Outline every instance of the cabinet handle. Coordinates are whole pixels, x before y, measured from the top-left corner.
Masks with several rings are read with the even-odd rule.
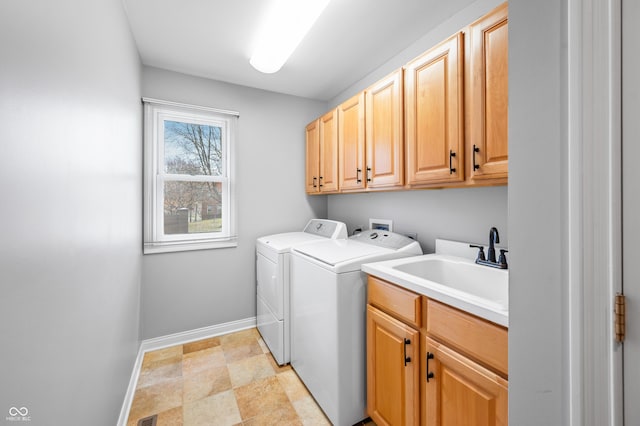
[[[323,178],[321,175],[319,178],[319,187],[322,188],[323,186],[322,182]]]
[[[479,147],[477,147],[474,143],[473,148],[473,169],[474,171],[480,168],[480,166],[476,161],[476,152],[477,154],[480,150]]]
[[[451,150],[450,149],[449,156],[449,164],[450,174],[452,174],[456,172],[456,168],[452,167],[452,158],[456,156],[456,153]]]
[[[430,359],[434,359],[434,354],[430,352],[427,352],[426,359],[426,381],[429,382],[429,380],[434,378],[434,373],[429,371],[429,361]]]
[[[371,167],[367,167],[367,182],[371,182],[370,171],[371,173]]]
[[[360,175],[362,172],[363,171],[359,168],[357,168],[357,173],[356,177],[357,179],[357,183],[361,183],[362,181]]]
[[[410,344],[411,344],[411,340],[406,338],[404,338],[404,365],[406,366],[408,362],[411,362],[411,357],[407,357],[406,352],[407,354],[407,345]]]
[[[316,183],[317,179],[314,175],[313,180],[313,187],[316,188],[317,188],[317,184]]]

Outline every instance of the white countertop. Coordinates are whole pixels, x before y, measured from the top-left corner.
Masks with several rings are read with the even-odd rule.
[[[506,284],[504,288],[500,288],[498,297],[486,298],[428,280],[399,270],[394,267],[412,262],[417,262],[425,258],[439,259],[461,264],[475,265],[475,261],[468,258],[476,254],[473,250],[468,250],[468,243],[462,243],[438,240],[436,246],[437,253],[427,255],[363,264],[362,271],[417,293],[470,313],[479,317],[508,328],[508,270],[494,271],[493,274],[505,274],[500,276]],[[481,268],[491,268],[487,266],[477,266]]]

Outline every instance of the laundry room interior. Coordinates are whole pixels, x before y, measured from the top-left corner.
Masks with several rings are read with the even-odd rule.
[[[250,1],[245,7],[189,1],[114,0],[45,2],[9,0],[0,4],[0,125],[2,190],[0,268],[0,418],[38,425],[285,424],[402,424],[432,424],[427,416],[436,400],[423,379],[432,367],[446,373],[445,360],[467,359],[495,383],[487,387],[499,424],[567,424],[571,391],[567,274],[570,179],[568,168],[567,0],[477,0],[384,2],[380,6],[331,0],[310,35],[308,49],[318,46],[344,54],[339,40],[321,41],[337,27],[347,46],[363,46],[352,59],[302,50],[273,75],[254,70],[239,39],[219,37],[190,49],[178,29],[197,39],[228,18],[264,16],[267,2]],[[339,110],[348,101],[362,94],[362,137],[389,129],[374,126],[364,110],[377,108],[373,94],[377,84],[400,70],[405,79],[413,62],[457,35],[457,56],[432,73],[447,72],[457,59],[460,71],[444,84],[449,91],[457,78],[456,106],[428,118],[447,122],[435,132],[458,140],[457,150],[438,145],[438,175],[432,182],[412,180],[409,170],[434,151],[408,148],[411,128],[428,133],[428,125],[406,125],[407,91],[401,94],[400,150],[387,157],[402,162],[400,182],[374,186],[376,161],[389,146],[359,153],[364,164],[348,172],[364,186],[313,191],[326,177],[310,170],[310,138],[327,136],[313,128],[335,110],[335,176],[344,176]],[[509,97],[487,97],[485,104],[504,111],[485,132],[504,132],[501,173],[482,177],[475,158],[486,159],[490,152],[471,141],[471,95],[476,74],[470,70],[472,25],[500,9],[509,51],[502,66]],[[288,319],[289,358],[278,360],[260,325],[259,239],[290,233],[320,235],[321,241],[292,244],[279,252],[286,255]],[[171,149],[154,142],[176,116],[223,130],[220,172],[185,174],[173,179],[157,160]],[[367,306],[415,337],[399,339],[393,353],[412,359],[412,399],[401,413],[370,397],[384,387],[366,387],[383,377],[371,357]],[[447,269],[458,258],[468,269],[504,279],[504,299],[468,309],[481,295],[464,299],[462,286],[448,294],[437,285],[427,290],[385,273],[391,269],[429,275],[430,270],[398,265],[410,258],[440,259]],[[189,180],[222,188],[220,205],[199,204],[195,213],[179,206],[172,213],[220,223],[225,237],[184,241],[177,231],[168,231],[167,182]],[[353,274],[353,294],[340,296],[339,301],[358,300],[356,316],[334,324],[335,332],[315,328],[343,317],[307,319],[317,306],[302,308],[304,300],[326,300],[336,295],[299,296],[302,286],[325,274],[339,292],[342,274]],[[326,386],[304,373],[321,341],[294,343],[327,332],[348,355],[358,354],[351,384],[334,352],[325,356],[337,365],[321,379],[335,380]],[[450,339],[459,332],[426,326],[440,308],[479,325],[504,353],[487,355],[473,337],[462,343]],[[220,51],[245,65],[226,68],[206,53],[207,45],[225,45]],[[270,393],[290,411],[254,405],[260,395]],[[414,319],[385,306],[391,300],[407,302]],[[388,28],[377,26],[398,7],[406,8]],[[378,45],[357,35],[360,26],[364,35],[381,33],[385,42]],[[342,406],[354,396],[355,415]],[[506,38],[488,39],[506,51]],[[178,51],[167,61],[162,50]],[[340,324],[360,324],[347,332]],[[382,269],[363,267],[380,261]],[[455,405],[437,409],[449,414]],[[347,350],[346,340],[360,344]],[[314,161],[322,165],[324,151]],[[324,235],[326,226],[338,232]]]

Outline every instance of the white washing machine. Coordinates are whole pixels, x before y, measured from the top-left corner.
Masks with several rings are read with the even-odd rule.
[[[365,357],[366,323],[366,274],[360,271],[363,263],[423,254],[419,243],[405,236],[387,231],[369,230],[355,235],[346,240],[333,240],[295,246],[291,254],[291,365],[332,423],[337,426],[352,425],[366,418],[366,364]]]
[[[291,247],[297,244],[323,241],[329,239],[347,239],[346,225],[341,222],[319,219],[311,219],[302,232],[293,232],[270,235],[258,238],[256,245],[257,307],[257,328],[279,366],[290,362],[290,309],[289,260]]]

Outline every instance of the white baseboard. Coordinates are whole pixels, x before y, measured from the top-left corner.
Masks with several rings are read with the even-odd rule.
[[[145,352],[157,350],[172,346],[213,337],[254,327],[256,327],[256,317],[250,318],[224,323],[192,330],[149,339],[142,341],[140,347],[140,351]]]
[[[144,353],[141,349],[141,345],[138,352],[125,396],[119,417],[117,425],[120,426],[126,426],[127,421],[132,402],[141,368]]]
[[[215,325],[187,331],[145,340],[141,342],[135,362],[134,366],[118,421],[118,426],[126,426],[127,421],[141,368],[145,352],[153,351],[177,345],[205,339],[217,336],[252,328],[256,326],[256,316],[244,319]]]

